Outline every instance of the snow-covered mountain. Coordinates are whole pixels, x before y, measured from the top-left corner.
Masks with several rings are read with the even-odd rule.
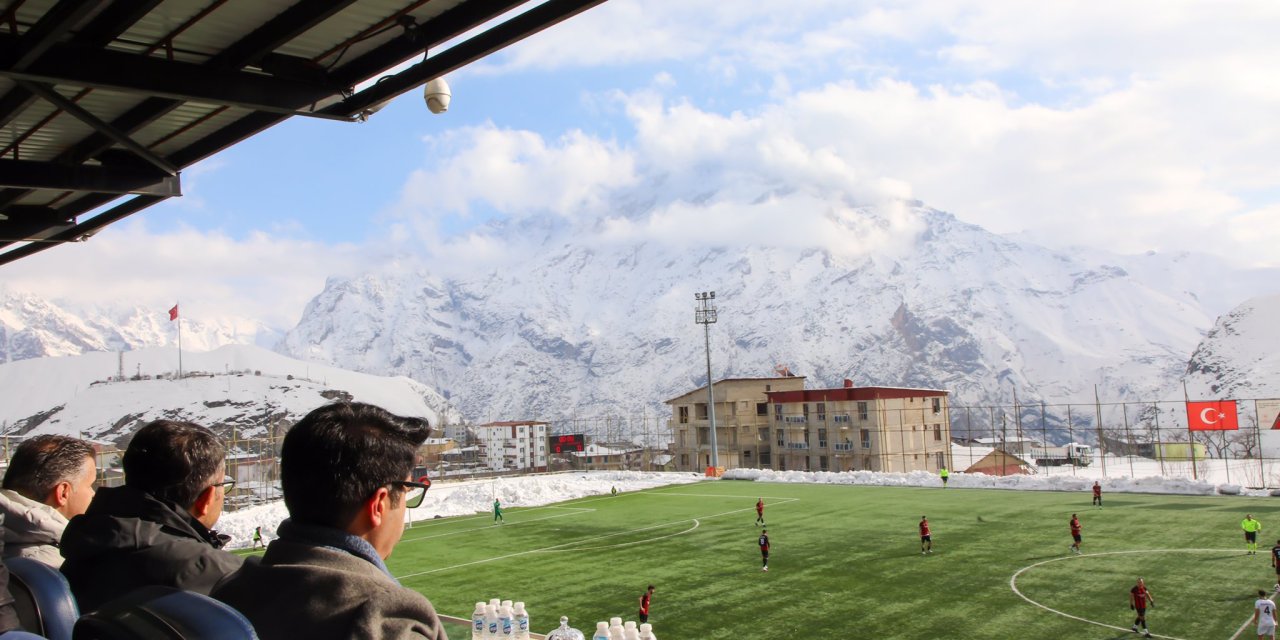
[[[1219,318],[1212,329],[1197,346],[1188,363],[1185,380],[1188,392],[1197,398],[1280,398],[1280,294],[1250,299]]]
[[[48,300],[28,292],[12,291],[0,286],[0,363],[40,357],[73,355],[97,351],[124,351],[145,347],[176,345],[177,339],[176,325],[168,319],[167,308],[150,308],[122,305],[109,307]],[[253,344],[270,349],[279,341],[282,331],[270,327],[258,320],[234,317],[207,319],[182,318],[183,348],[198,351],[207,351],[226,344]]]
[[[1149,399],[1184,373],[1188,357],[1225,306],[1275,287],[1277,272],[1238,270],[1209,258],[1183,254],[1124,256],[1059,251],[993,234],[940,211],[917,205],[909,211],[917,230],[908,241],[860,252],[686,243],[611,243],[579,240],[581,228],[529,218],[500,232],[533,241],[538,248],[517,267],[461,276],[395,264],[353,278],[331,278],[279,347],[285,353],[360,371],[404,375],[435,387],[471,417],[554,419],[604,415],[663,416],[662,401],[705,384],[703,329],[694,323],[694,292],[714,290],[720,319],[711,329],[711,360],[715,378],[769,375],[778,363],[809,377],[809,386],[838,386],[844,377],[860,385],[920,386],[952,390],[958,403],[1010,403],[1015,390],[1022,402],[1093,402],[1093,384],[1109,399]],[[844,229],[870,235],[895,223],[871,207],[832,215]]]
[[[230,345],[208,352],[183,352],[184,379],[172,379],[178,368],[178,352],[175,348],[157,347],[118,353],[93,352],[75,356],[39,358],[0,364],[0,385],[5,399],[0,405],[0,424],[9,435],[60,433],[88,438],[101,442],[121,442],[139,426],[157,418],[190,420],[229,437],[233,429],[239,438],[264,437],[272,427],[284,429],[311,410],[339,398],[374,403],[398,414],[425,417],[435,426],[460,422],[460,416],[437,392],[404,377],[379,377],[296,360],[254,346]]]

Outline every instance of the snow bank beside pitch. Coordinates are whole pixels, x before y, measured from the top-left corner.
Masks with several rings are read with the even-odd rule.
[[[942,483],[936,473],[921,471],[902,473],[887,473],[864,471],[832,472],[777,471],[761,469],[731,469],[724,474],[723,479],[765,482],[881,486],[941,487]],[[1268,490],[1246,489],[1234,484],[1217,484],[1189,479],[1151,476],[1140,478],[1109,478],[1100,480],[1105,493],[1135,493],[1201,495],[1227,494],[1234,495],[1268,496]],[[1095,479],[1086,477],[1013,475],[1002,477],[954,472],[949,477],[949,487],[1045,491],[1089,491]]]
[[[609,471],[605,472],[584,472],[508,477],[457,482],[435,481],[421,506],[408,511],[408,517],[415,522],[437,518],[489,513],[495,496],[507,508],[536,507],[584,497],[610,494],[612,487],[624,492],[706,480],[703,476],[691,473]],[[217,532],[233,536],[229,549],[251,547],[253,529],[260,526],[268,538],[274,538],[277,527],[288,516],[283,501],[224,514],[216,525]]]

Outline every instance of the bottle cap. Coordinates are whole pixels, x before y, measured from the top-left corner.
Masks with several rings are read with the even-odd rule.
[[[637,629],[636,622],[628,620],[624,624],[624,630]]]
[[[612,617],[609,622],[609,626],[621,626],[622,622],[622,617]]]

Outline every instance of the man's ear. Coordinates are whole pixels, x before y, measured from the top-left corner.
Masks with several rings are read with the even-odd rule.
[[[49,504],[56,509],[64,506],[69,502],[69,498],[72,491],[72,484],[68,481],[63,481],[56,484],[50,492],[49,498],[51,502]]]
[[[189,510],[192,516],[198,519],[205,517],[213,507],[213,501],[216,499],[217,486],[208,486],[199,495]]]
[[[368,520],[369,525],[373,528],[379,527],[382,523],[387,511],[390,507],[392,497],[388,488],[384,486],[379,489],[365,504],[363,510]]]

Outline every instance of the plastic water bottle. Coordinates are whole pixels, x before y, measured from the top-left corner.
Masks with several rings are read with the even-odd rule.
[[[596,630],[591,640],[610,640],[609,625],[607,622],[602,621],[597,623]]]
[[[624,628],[624,640],[639,640],[639,635],[637,630],[634,626],[629,628]]]
[[[491,603],[485,606],[485,623],[486,627],[484,640],[498,640],[499,618],[496,606]]]
[[[640,640],[657,640],[655,635],[652,632],[652,625],[649,623],[642,623],[639,628],[640,631],[639,636]]]
[[[637,626],[635,621],[628,620],[624,623],[623,627],[624,635],[629,631],[634,630],[638,631]]]
[[[471,620],[471,640],[483,640],[485,629],[485,602],[477,602]]]
[[[621,617],[613,617],[610,619],[609,632],[610,640],[625,640],[623,630],[622,621]]]
[[[513,610],[513,622],[515,629],[515,636],[517,640],[530,640],[529,630],[530,626],[528,613],[526,611],[524,602],[515,602]]]
[[[513,617],[511,607],[504,603],[499,610],[499,621],[498,638],[501,640],[513,640],[514,636]]]

